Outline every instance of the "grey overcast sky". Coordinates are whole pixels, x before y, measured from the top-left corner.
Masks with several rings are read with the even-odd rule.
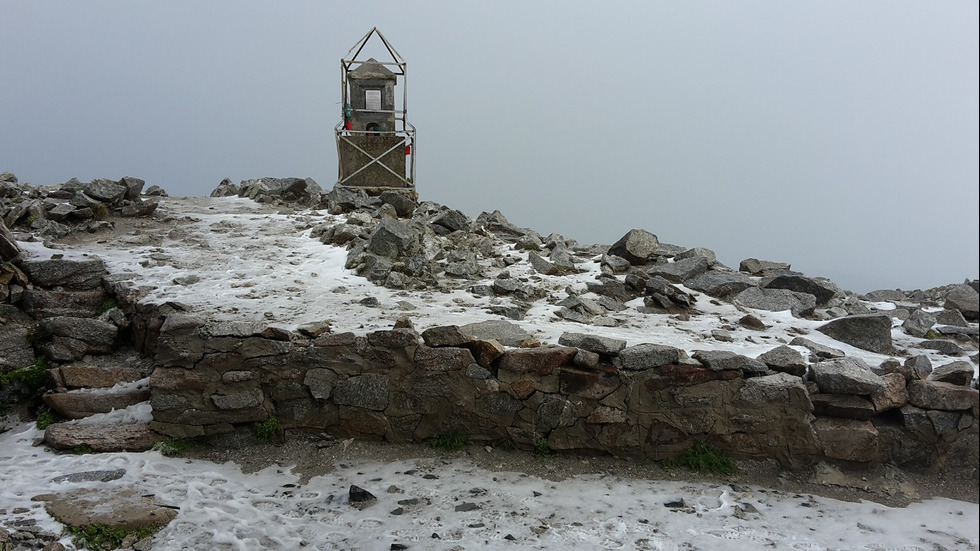
[[[176,195],[208,195],[222,178],[311,177],[329,190],[337,176],[333,128],[340,120],[340,57],[375,25],[408,62],[408,119],[418,128],[417,187],[422,198],[457,208],[472,216],[499,208],[514,224],[588,243],[612,243],[631,228],[644,228],[671,244],[708,247],[732,268],[748,257],[788,262],[810,276],[825,276],[856,293],[882,288],[921,289],[978,277],[978,18],[977,1],[511,2],[451,2],[416,0],[395,2],[119,1],[55,2],[0,0],[0,168],[38,185],[135,175]]]

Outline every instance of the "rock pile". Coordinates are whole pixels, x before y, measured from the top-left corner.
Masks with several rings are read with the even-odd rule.
[[[704,248],[687,248],[661,243],[654,234],[638,229],[631,230],[612,246],[582,246],[555,233],[544,238],[533,230],[514,226],[499,212],[483,213],[474,220],[455,210],[429,202],[396,211],[383,197],[370,197],[344,189],[324,194],[322,203],[334,213],[347,214],[345,222],[317,227],[311,234],[325,243],[348,248],[347,266],[375,283],[392,288],[413,290],[467,287],[474,294],[512,300],[512,304],[491,311],[519,320],[531,302],[549,295],[548,277],[566,274],[599,255],[602,272],[586,289],[570,289],[557,315],[563,319],[596,326],[617,325],[614,314],[625,309],[625,304],[642,296],[643,304],[638,311],[650,314],[697,312],[695,292],[748,309],[775,311],[789,310],[794,316],[832,321],[820,330],[837,340],[862,349],[884,354],[892,353],[891,318],[906,320],[903,327],[909,335],[938,337],[938,342],[925,344],[956,355],[959,347],[950,341],[977,342],[976,329],[967,326],[977,315],[977,281],[923,292],[880,291],[863,298],[843,290],[825,278],[813,278],[791,270],[791,264],[754,259],[741,261],[738,272],[719,263],[714,252]],[[521,260],[517,255],[523,253],[539,276],[535,282],[510,280],[506,268]],[[499,273],[492,285],[465,285],[468,279],[483,278]],[[891,305],[867,306],[867,300]],[[945,303],[942,319],[949,323],[940,322],[938,312]]]
[[[106,179],[96,179],[84,184],[73,178],[62,184],[48,187],[19,184],[16,176],[3,172],[0,176],[0,211],[4,224],[11,229],[22,228],[44,238],[59,238],[75,231],[95,232],[107,225],[110,215],[129,217],[151,215],[159,203],[154,197],[164,195],[164,191],[154,185],[143,194],[144,181],[138,178],[124,177],[117,181]]]
[[[312,178],[264,178],[235,184],[224,179],[211,196],[237,195],[264,202],[323,209],[346,216],[345,222],[317,226],[310,235],[324,243],[348,248],[347,268],[379,285],[402,290],[444,290],[464,288],[477,295],[499,297],[500,301],[490,312],[519,320],[534,301],[544,298],[555,288],[548,278],[573,272],[599,255],[602,272],[586,289],[572,289],[556,315],[567,320],[597,326],[618,325],[615,313],[623,311],[626,303],[642,297],[641,313],[697,313],[697,293],[747,309],[791,312],[793,316],[836,321],[822,330],[837,340],[870,351],[888,354],[891,350],[891,318],[901,319],[908,335],[938,337],[925,344],[955,355],[959,348],[953,341],[976,342],[976,331],[966,323],[978,320],[977,282],[913,292],[881,290],[860,298],[824,278],[814,278],[791,270],[791,264],[748,258],[735,271],[717,261],[714,251],[700,247],[688,248],[662,243],[647,230],[632,229],[611,246],[583,245],[554,233],[545,237],[530,229],[514,226],[501,212],[483,213],[474,220],[457,210],[431,202],[416,203],[395,192],[372,196],[351,188],[337,188],[325,193]],[[506,268],[525,259],[524,255],[539,277],[523,281],[511,278]],[[887,310],[865,304],[869,301],[894,305]],[[493,276],[492,286],[471,282]],[[944,303],[947,307],[940,320],[937,311]]]
[[[321,187],[311,178],[302,179],[298,178],[262,178],[242,181],[238,186],[228,179],[224,179],[211,193],[210,197],[220,197],[237,196],[251,199],[257,202],[282,202],[293,203],[312,208],[321,208],[323,192]]]

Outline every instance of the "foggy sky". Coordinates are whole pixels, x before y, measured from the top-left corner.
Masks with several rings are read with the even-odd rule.
[[[476,215],[499,208],[514,224],[588,243],[612,243],[631,228],[644,228],[670,244],[709,247],[730,267],[749,257],[788,262],[810,276],[825,276],[858,293],[881,288],[926,288],[978,277],[978,133],[978,3],[974,2],[455,2],[417,1],[387,2],[43,2],[0,0],[0,168],[38,185],[134,175],[175,195],[208,195],[222,178],[311,177],[330,190],[338,174],[333,129],[340,120],[340,57],[375,25],[408,62],[408,118],[418,129],[416,185],[421,197]]]

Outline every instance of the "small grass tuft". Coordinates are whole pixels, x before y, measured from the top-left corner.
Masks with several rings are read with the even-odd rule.
[[[923,338],[926,339],[932,340],[940,338],[939,337],[939,336],[933,329],[929,329],[926,333]]]
[[[72,448],[72,453],[78,455],[82,455],[91,454],[95,452],[89,445],[85,444],[81,444]]]
[[[103,302],[97,310],[95,315],[99,316],[112,309],[117,307],[119,305],[115,299],[108,299]]]
[[[430,442],[432,448],[446,452],[462,450],[469,441],[465,435],[457,433],[450,433],[448,434],[440,435],[433,438]]]
[[[556,452],[552,449],[551,449],[547,438],[541,438],[535,442],[533,452],[535,456],[542,457],[546,457],[553,456]]]
[[[703,442],[699,442],[687,450],[679,457],[662,461],[663,467],[669,469],[682,467],[694,472],[721,475],[730,475],[738,472],[733,460],[725,455],[721,450],[707,445]]]
[[[253,424],[253,433],[259,438],[267,441],[273,444],[280,444],[284,441],[283,431],[276,417],[271,417],[264,422],[257,422]]]
[[[16,382],[24,384],[31,392],[35,392],[44,386],[44,377],[46,372],[50,367],[47,358],[43,355],[36,358],[33,365],[6,373],[0,375],[0,389],[4,388]]]
[[[50,410],[43,410],[38,413],[35,423],[37,428],[40,430],[45,430],[49,426],[61,420],[61,417],[56,413]]]
[[[182,456],[187,450],[191,448],[192,444],[190,440],[183,438],[167,438],[154,444],[152,449],[159,452],[166,457],[175,457]]]

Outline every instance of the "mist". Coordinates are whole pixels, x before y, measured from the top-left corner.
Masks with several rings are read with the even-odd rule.
[[[341,120],[339,59],[370,29],[377,26],[408,63],[408,119],[418,128],[416,185],[421,199],[447,204],[472,216],[499,208],[514,224],[588,243],[612,243],[633,227],[646,229],[668,243],[711,248],[730,267],[749,257],[788,262],[807,275],[827,277],[856,293],[885,288],[922,289],[978,277],[980,146],[977,3],[839,2],[804,4],[769,1],[714,3],[608,2],[518,3],[364,2],[354,5],[314,2],[201,2],[133,3],[114,1],[53,4],[6,0],[0,10],[0,169],[38,185],[134,175],[175,195],[207,195],[223,178],[312,177],[327,190],[336,182],[337,164],[333,128]]]

